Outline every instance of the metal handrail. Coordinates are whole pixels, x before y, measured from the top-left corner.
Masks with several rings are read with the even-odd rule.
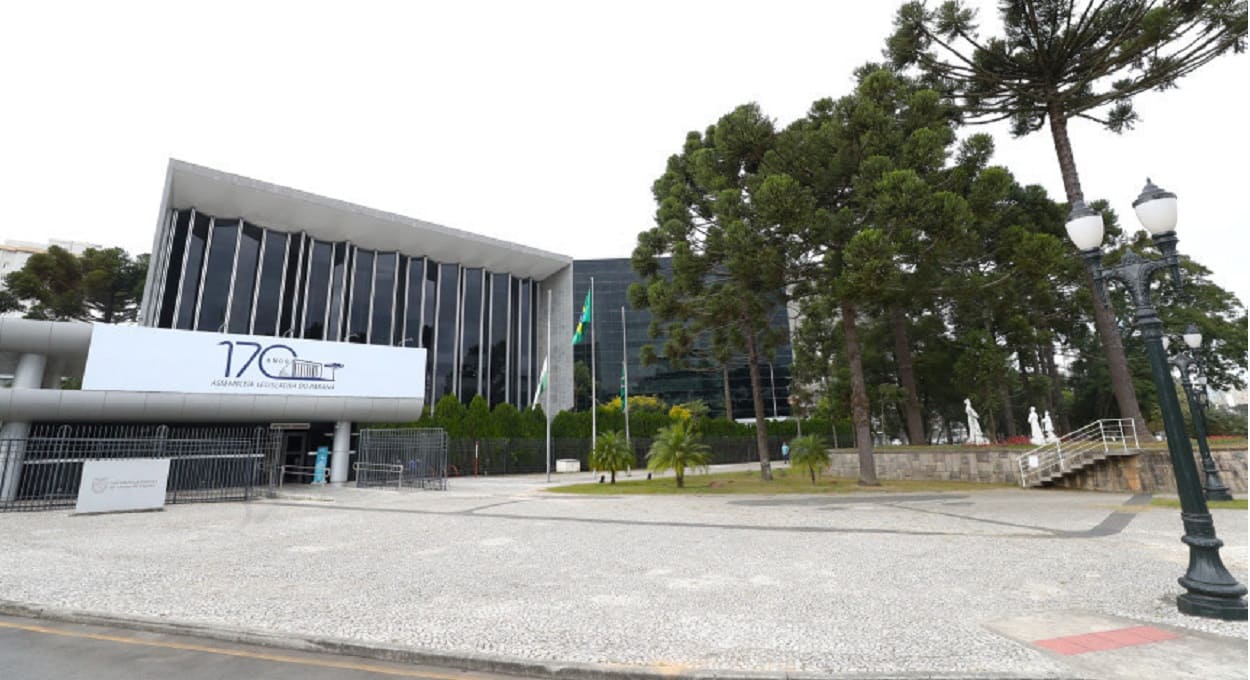
[[[284,486],[284,477],[289,474],[298,477],[307,477],[311,479],[315,478],[315,466],[284,465],[279,466],[278,487]]]
[[[1085,466],[1091,453],[1105,455],[1110,454],[1113,447],[1121,448],[1126,454],[1129,450],[1128,441],[1130,434],[1134,443],[1133,448],[1139,448],[1135,422],[1131,419],[1104,419],[1090,423],[1051,442],[1037,447],[1017,458],[1021,486],[1025,487]]]
[[[371,473],[387,473],[395,475],[395,488],[398,490],[402,488],[404,466],[400,464],[382,463],[356,462],[352,465],[359,481],[361,472]]]

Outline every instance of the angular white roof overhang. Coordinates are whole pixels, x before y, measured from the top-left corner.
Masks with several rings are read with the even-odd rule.
[[[287,232],[304,232],[317,239],[328,241],[348,241],[362,248],[383,251],[397,251],[410,256],[427,256],[434,260],[540,280],[545,279],[572,263],[571,257],[454,229],[188,163],[171,158],[165,204],[168,208],[181,209],[193,208],[218,217],[241,217],[256,225]]]

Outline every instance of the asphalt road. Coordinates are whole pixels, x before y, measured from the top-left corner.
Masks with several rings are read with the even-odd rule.
[[[186,637],[144,633],[131,630],[67,624],[30,619],[0,616],[0,678],[7,680],[233,680],[242,678],[272,680],[378,680],[382,678],[410,678],[432,680],[502,680],[508,676],[456,671],[452,669],[395,664],[354,657],[281,650]]]

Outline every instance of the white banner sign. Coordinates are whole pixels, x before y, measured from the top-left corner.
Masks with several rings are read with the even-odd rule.
[[[118,459],[89,461],[84,462],[75,513],[94,513],[158,509],[165,506],[170,459]]]
[[[84,390],[260,395],[401,398],[420,398],[424,396],[426,349],[348,343],[96,324],[93,329],[82,386]]]

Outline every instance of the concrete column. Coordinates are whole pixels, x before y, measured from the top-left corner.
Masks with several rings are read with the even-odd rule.
[[[0,501],[14,501],[17,495],[21,474],[25,443],[30,427],[30,422],[5,422],[0,428]],[[20,389],[37,389],[41,387],[47,360],[45,354],[27,353],[19,356],[14,376],[12,387]]]
[[[47,361],[41,386],[45,389],[61,389],[61,382],[64,375],[66,362],[64,358],[60,357],[53,357]]]
[[[350,451],[350,445],[352,425],[351,421],[340,421],[335,424],[330,470],[330,483],[341,483],[346,482],[348,478]]]

